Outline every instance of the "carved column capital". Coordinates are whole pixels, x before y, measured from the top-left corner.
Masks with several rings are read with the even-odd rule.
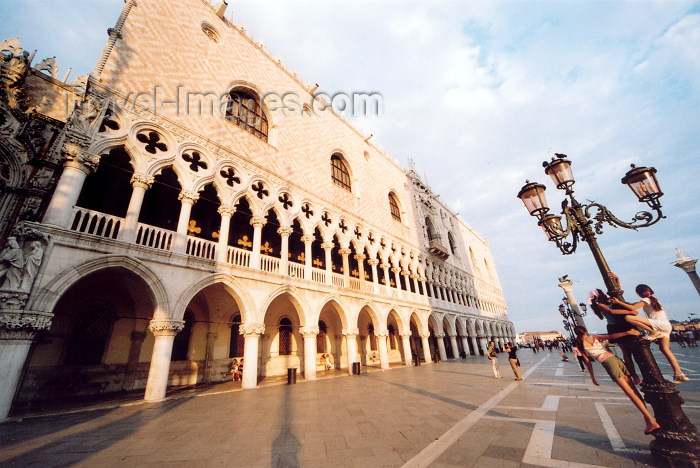
[[[403,339],[410,339],[412,335],[411,333],[401,333],[400,336]]]
[[[0,339],[5,340],[32,340],[38,331],[50,329],[51,321],[53,317],[52,313],[37,312],[21,310],[13,310],[4,308],[0,310]],[[8,293],[2,292],[0,297],[4,297]],[[21,293],[10,293],[13,295]],[[26,294],[24,294],[26,300]]]
[[[193,204],[199,199],[199,195],[197,192],[193,192],[184,190],[180,192],[178,196],[178,200],[185,202],[188,202]]]
[[[266,218],[264,217],[255,216],[250,219],[250,224],[254,227],[263,227],[267,222]]]
[[[291,228],[287,227],[281,227],[277,229],[277,233],[282,237],[288,237],[292,234],[293,230]]]
[[[235,213],[236,209],[235,207],[223,206],[222,204],[217,210],[218,213],[223,216],[226,215],[230,217],[231,216]]]
[[[184,321],[170,320],[158,320],[154,319],[150,321],[148,328],[152,332],[154,336],[174,336],[181,331],[184,327]]]
[[[357,328],[352,328],[350,329],[344,329],[342,330],[342,334],[346,336],[357,336],[359,333],[359,329]]]
[[[360,262],[364,261],[367,257],[367,255],[363,254],[357,254],[353,257],[359,262]]]
[[[91,154],[86,151],[84,147],[77,143],[69,141],[64,144],[62,150],[65,167],[72,167],[80,170],[88,174],[94,173],[99,163],[100,159],[100,155]]]
[[[303,235],[301,238],[302,242],[305,244],[311,244],[314,240],[314,236],[312,235]]]
[[[389,335],[388,331],[381,331],[379,332],[375,332],[375,336],[379,337],[383,337],[385,338],[389,336]]]
[[[425,333],[420,333],[420,337],[423,339],[428,339],[430,337],[430,333],[427,333],[423,332]]]
[[[146,189],[150,189],[152,184],[154,183],[154,177],[149,175],[138,173],[134,173],[130,181],[133,187],[140,186]]]
[[[367,260],[367,261],[370,266],[377,266],[379,264],[379,260],[378,260],[375,258],[371,258]]]
[[[327,243],[325,242],[321,244],[321,247],[325,250],[331,250],[333,247],[333,243]]]
[[[308,326],[300,329],[301,335],[305,338],[314,338],[318,335],[319,331],[319,327],[317,326]]]
[[[240,327],[240,334],[246,336],[259,336],[265,333],[265,323],[243,323]]]
[[[338,252],[342,255],[345,256],[349,255],[351,252],[351,250],[347,248],[340,248]]]

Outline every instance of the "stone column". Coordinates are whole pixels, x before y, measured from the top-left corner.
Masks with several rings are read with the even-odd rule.
[[[436,342],[437,341],[440,358],[441,362],[447,360],[447,358],[444,343],[444,339],[445,335],[443,334],[439,334],[438,333]]]
[[[358,263],[358,267],[359,279],[361,285],[364,285],[365,281],[364,274],[364,260],[368,257],[364,254],[356,254],[355,257]],[[364,287],[362,286],[360,291],[364,292]]]
[[[399,268],[393,266],[390,270],[394,275],[396,285],[396,289],[398,297],[400,298],[402,297],[402,293],[399,275]]]
[[[485,338],[482,337],[478,339],[481,345],[481,349],[484,354],[485,354],[487,349],[488,349],[488,340]]]
[[[464,336],[462,336],[461,339],[462,345],[465,355],[465,357],[469,357],[471,356],[469,348],[468,337]]]
[[[574,313],[574,319],[577,326],[581,326],[586,327],[582,317],[577,303],[572,290],[573,282],[569,279],[562,281],[557,285],[564,290],[570,306]]]
[[[379,354],[380,360],[380,368],[384,370],[390,368],[389,364],[389,360],[387,346],[387,342],[388,332],[380,332],[376,334],[378,345]]]
[[[266,219],[263,217],[254,217],[250,219],[250,223],[254,228],[253,240],[252,244],[252,250],[250,258],[250,267],[254,269],[260,269],[260,251],[262,235],[262,228],[266,223]],[[244,370],[245,372],[245,365]]]
[[[348,356],[348,370],[349,374],[352,374],[352,366],[353,362],[357,362],[357,335],[359,334],[359,330],[355,328],[356,329],[346,329],[342,331],[343,334],[346,338],[346,344]]]
[[[205,358],[203,378],[203,383],[210,383],[212,379],[213,356],[214,344],[218,336],[218,333],[207,333],[207,341],[205,353]]]
[[[317,343],[317,336],[319,332],[319,326],[308,326],[301,329],[300,331],[303,337],[304,347],[304,376],[305,380],[316,380],[316,365]]]
[[[413,285],[413,288],[415,292],[415,294],[420,294],[420,291],[418,285],[417,276],[416,274],[412,274],[411,273],[410,278]]]
[[[390,267],[388,263],[383,263],[382,262],[381,267],[383,269],[385,282],[386,295],[391,297],[391,289],[390,282],[389,269]]]
[[[450,339],[450,342],[452,347],[454,359],[458,359],[460,358],[459,353],[459,349],[457,345],[456,335],[449,335]]]
[[[244,365],[242,379],[242,388],[254,388],[257,386],[258,366],[258,349],[260,337],[265,332],[265,327],[264,323],[247,323],[241,325],[240,332],[244,337]]]
[[[331,286],[332,282],[332,254],[333,242],[329,243],[322,243],[321,246],[324,250],[325,256],[325,270],[326,272],[325,283]]]
[[[280,270],[280,274],[285,276],[289,276],[289,270],[288,266],[289,260],[289,238],[292,232],[292,229],[288,227],[281,227],[276,231],[281,237],[281,254],[279,266]]]
[[[374,292],[375,294],[379,294],[379,287],[377,271],[377,266],[379,262],[376,258],[371,258],[367,261],[371,268],[373,285]]]
[[[413,359],[410,344],[411,333],[407,334],[401,334],[400,336],[401,338],[404,357],[404,363],[406,366],[410,366],[414,363],[412,361]]]
[[[313,259],[312,256],[312,244],[314,239],[314,235],[302,235],[301,239],[305,246],[305,256],[304,275],[306,280],[312,280],[312,264]]]
[[[147,175],[134,173],[131,179],[132,188],[132,192],[123,225],[119,231],[118,238],[126,242],[132,243],[136,240],[138,229],[138,220],[143,201],[146,191],[150,188],[154,181],[154,177]]]
[[[199,197],[198,193],[183,191],[179,195],[177,199],[181,201],[181,208],[178,220],[177,229],[174,239],[172,249],[173,252],[182,253],[186,252],[187,238],[187,234],[190,218],[191,211],[192,207]]]
[[[430,336],[428,332],[428,334],[421,334],[422,345],[423,349],[424,357],[425,364],[432,363],[432,360],[430,352],[429,339]]]
[[[217,248],[217,261],[221,263],[226,263],[228,260],[228,244],[230,229],[230,223],[232,216],[235,212],[236,208],[234,207],[220,206],[217,211],[221,217],[221,222],[219,232],[219,236]]]
[[[405,291],[410,293],[410,287],[409,280],[410,282],[409,273],[407,270],[401,270],[399,274],[403,277],[404,280],[403,285],[404,283],[406,287]],[[404,290],[401,288],[400,288],[400,289]]]
[[[146,331],[133,331],[131,334],[131,345],[125,374],[125,378],[122,387],[125,390],[132,390],[137,376],[139,359],[140,354],[143,342],[146,336]]]
[[[681,249],[676,249],[677,259],[672,262],[673,265],[681,269],[687,273],[698,294],[700,294],[700,279],[697,274],[696,267],[697,260],[690,257],[685,256]]]
[[[472,346],[474,353],[475,356],[479,354],[479,349],[478,347],[476,338],[474,336],[470,336],[469,339],[472,345]]]
[[[99,155],[92,155],[85,152],[80,145],[72,143],[66,143],[63,148],[64,168],[43,219],[43,223],[68,228],[73,209],[78,199],[86,177],[95,172],[100,159]]]
[[[50,329],[53,314],[49,313],[34,312],[23,310],[29,294],[16,292],[2,291],[0,295],[0,421],[7,418],[17,388],[20,383],[20,377],[32,343],[39,331]]]
[[[349,287],[349,255],[351,252],[351,250],[347,248],[340,248],[338,252],[342,255],[343,271],[343,275],[345,279],[345,287]]]
[[[158,401],[165,398],[167,386],[169,378],[169,368],[171,359],[174,336],[184,328],[184,321],[168,320],[160,320],[152,319],[149,324],[149,329],[155,337],[146,387],[144,400],[149,401]]]

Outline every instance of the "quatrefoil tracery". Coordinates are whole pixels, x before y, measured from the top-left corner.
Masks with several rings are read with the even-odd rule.
[[[155,131],[150,131],[137,134],[137,140],[145,145],[144,150],[152,154],[155,154],[159,151],[164,152],[168,149],[166,144],[161,141],[161,137],[159,133]]]
[[[203,159],[200,153],[196,151],[190,151],[192,152],[183,153],[182,158],[185,162],[189,163],[189,168],[194,172],[198,172],[199,168],[206,170],[208,166],[202,159]]]
[[[234,169],[231,166],[225,169],[220,171],[220,175],[226,180],[227,185],[232,187],[236,184],[240,184],[241,180],[236,174]]]
[[[278,197],[279,202],[281,203],[285,210],[287,210],[294,205],[288,193],[283,193],[282,195]]]
[[[313,216],[314,212],[311,207],[312,206],[308,203],[305,203],[302,207],[302,211],[305,215],[307,219],[309,219]]]
[[[253,184],[251,188],[256,194],[259,199],[263,199],[263,198],[268,196],[269,195],[269,191],[268,190],[264,188],[264,184],[263,183],[259,181],[259,182]]]

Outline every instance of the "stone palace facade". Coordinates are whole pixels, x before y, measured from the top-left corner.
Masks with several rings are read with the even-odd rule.
[[[39,404],[47,399],[144,389],[146,400],[162,400],[168,387],[227,380],[232,360],[244,358],[242,387],[254,388],[263,378],[285,374],[295,367],[309,380],[326,371],[319,358],[327,353],[334,368],[352,372],[353,363],[380,368],[483,354],[486,340],[516,341],[488,243],[441,201],[411,168],[404,169],[330,108],[330,101],[290,72],[225,16],[226,3],[214,6],[203,0],[127,0],[92,73],[68,83],[59,79],[55,59],[35,61],[16,38],[3,40],[0,85],[0,303],[0,420],[13,408]]]

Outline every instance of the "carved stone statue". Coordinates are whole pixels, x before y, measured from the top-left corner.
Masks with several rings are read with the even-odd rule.
[[[0,255],[0,280],[3,280],[0,289],[7,290],[19,290],[22,282],[22,273],[24,265],[24,254],[15,237],[9,237],[5,248]]]
[[[29,292],[40,267],[43,257],[44,251],[42,243],[35,240],[30,242],[29,252],[25,253],[25,259],[21,285],[20,290],[25,292]]]

